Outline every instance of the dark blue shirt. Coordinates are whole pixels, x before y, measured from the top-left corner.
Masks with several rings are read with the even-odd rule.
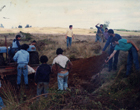
[[[49,76],[51,72],[51,67],[47,64],[41,64],[37,69],[35,76],[35,81],[36,83],[41,82],[49,82]]]
[[[104,52],[109,45],[110,43],[110,48],[114,48],[116,46],[113,46],[111,41],[113,37],[114,36],[109,36],[109,38],[108,38],[106,43],[103,49]],[[115,34],[115,36],[118,40],[123,38],[118,34]]]
[[[104,32],[103,28],[96,26],[97,30],[97,33],[101,33],[100,30],[101,30],[103,34]]]

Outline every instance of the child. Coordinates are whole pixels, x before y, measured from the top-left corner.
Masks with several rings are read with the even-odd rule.
[[[29,60],[29,52],[28,54],[27,50],[29,47],[29,45],[25,44],[24,43],[21,47],[21,50],[20,50],[14,55],[13,60],[17,62],[18,63],[17,72],[17,87],[19,90],[21,81],[21,76],[23,73],[24,78],[24,82],[26,86],[27,89],[28,87],[28,67],[27,67]]]
[[[68,80],[68,75],[71,68],[72,64],[68,58],[66,56],[62,55],[63,51],[61,48],[58,48],[56,51],[57,56],[53,61],[52,67],[52,71],[53,73],[57,73],[58,86],[58,90],[66,90],[68,86],[67,82]]]
[[[108,60],[104,61],[107,63],[115,54],[118,50],[127,51],[128,51],[127,66],[126,77],[130,74],[132,67],[131,69],[132,65],[132,62],[134,62],[135,67],[137,71],[140,71],[139,63],[138,58],[138,53],[136,53],[140,50],[138,48],[133,42],[126,39],[122,39],[118,40],[118,39],[114,37],[111,42],[114,44],[112,45],[116,45],[113,52],[109,57]]]
[[[47,63],[48,59],[47,56],[41,56],[40,61],[42,63],[37,69],[35,76],[35,81],[37,84],[37,95],[41,95],[42,90],[43,92],[44,93],[48,93],[49,85],[49,78],[50,80],[49,76],[51,72],[51,68],[50,67]],[[47,97],[47,95],[44,96]]]

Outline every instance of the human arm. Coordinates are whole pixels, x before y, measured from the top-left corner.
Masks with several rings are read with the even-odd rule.
[[[17,62],[18,56],[18,52],[14,55],[13,59],[16,63]]]
[[[27,58],[28,64],[29,62],[29,52]]]
[[[111,54],[107,60],[105,60],[105,64],[106,63],[114,56],[117,51],[118,50],[114,50],[112,54]]]
[[[110,42],[110,38],[108,38],[104,47],[102,51],[105,51],[108,46],[109,46]]]
[[[65,38],[67,39],[68,29],[66,32]]]
[[[127,43],[131,43],[136,49],[138,52],[139,50],[139,49],[134,43],[134,42],[127,40]]]
[[[18,40],[17,39],[16,43],[18,47],[18,50],[20,50],[20,44]]]
[[[39,82],[38,81],[37,77],[38,78],[39,67],[38,66],[35,74],[35,83]]]

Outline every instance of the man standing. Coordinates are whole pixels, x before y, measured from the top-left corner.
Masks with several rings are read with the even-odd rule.
[[[74,39],[72,27],[73,28],[72,24],[71,26],[70,24],[69,28],[66,33],[66,36],[65,36],[67,40],[67,48],[71,47],[72,41],[72,37]]]
[[[106,43],[102,51],[103,51],[103,53],[110,44],[110,48],[109,55],[111,55],[114,50],[114,46],[115,47],[112,43],[111,41],[113,37],[117,38],[118,40],[122,38],[119,34],[114,34],[114,31],[111,29],[108,30],[109,36],[109,38],[108,38]],[[118,50],[114,56],[113,69],[116,70],[117,70],[117,66],[118,60],[119,52]],[[112,57],[109,61],[109,71],[108,69],[109,73],[112,69],[112,62],[113,58]]]
[[[53,60],[52,69],[52,73],[56,73],[57,74],[58,86],[58,90],[66,90],[68,87],[68,82],[67,84],[69,72],[72,66],[72,64],[69,59],[65,56],[63,54],[63,50],[60,48],[59,47],[56,51],[57,57]]]
[[[104,33],[103,26],[101,23],[99,28],[98,24],[99,26],[99,22],[95,27],[97,28],[97,32],[95,42],[97,42],[99,40],[101,43],[103,34]]]
[[[17,67],[17,88],[19,89],[20,88],[21,80],[21,76],[23,73],[24,78],[24,82],[26,86],[27,89],[28,87],[28,67],[27,67],[29,60],[29,52],[28,54],[27,50],[29,47],[29,45],[25,44],[24,43],[21,47],[21,50],[20,50],[14,55],[13,60],[17,62],[18,66]]]

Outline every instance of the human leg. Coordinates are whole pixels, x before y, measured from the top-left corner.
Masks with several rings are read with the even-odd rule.
[[[22,69],[20,64],[18,64],[17,69],[17,85],[20,85],[21,83],[21,79]]]
[[[42,92],[47,93],[48,93],[49,89],[49,83],[48,82],[44,82],[44,91]],[[47,97],[47,95],[44,96]]]
[[[138,58],[138,54],[136,49],[134,49],[136,48],[132,46],[131,50],[132,50],[133,61],[135,66],[135,69],[139,71],[140,71],[140,68]]]
[[[114,56],[114,58],[113,69],[116,70],[117,70],[117,66],[118,60],[119,52],[118,50]]]
[[[69,72],[68,72],[64,74],[64,79],[63,86],[64,84],[64,89],[65,91],[68,87],[68,82],[67,84],[68,78],[68,76]]]
[[[44,87],[44,83],[43,82],[39,82],[38,84],[37,82],[37,97],[39,94],[40,96],[42,92]]]
[[[62,73],[58,73],[57,75],[58,85],[58,90],[63,90],[64,75]]]
[[[24,81],[25,85],[28,85],[28,69],[27,64],[23,64],[22,67],[23,65],[23,71]]]
[[[99,41],[98,40],[98,35],[96,33],[96,37],[95,42]]]
[[[108,69],[109,73],[112,69],[112,62],[113,58],[112,57],[109,61],[109,71]],[[111,55],[114,49],[112,48],[110,48],[109,56],[110,55]]]
[[[72,41],[72,37],[69,37],[69,44],[71,48]]]
[[[132,69],[132,60],[133,62],[132,51],[130,50],[129,49],[127,61],[127,66],[126,75],[128,76],[130,73]]]
[[[69,46],[69,37],[67,35],[67,49]]]

